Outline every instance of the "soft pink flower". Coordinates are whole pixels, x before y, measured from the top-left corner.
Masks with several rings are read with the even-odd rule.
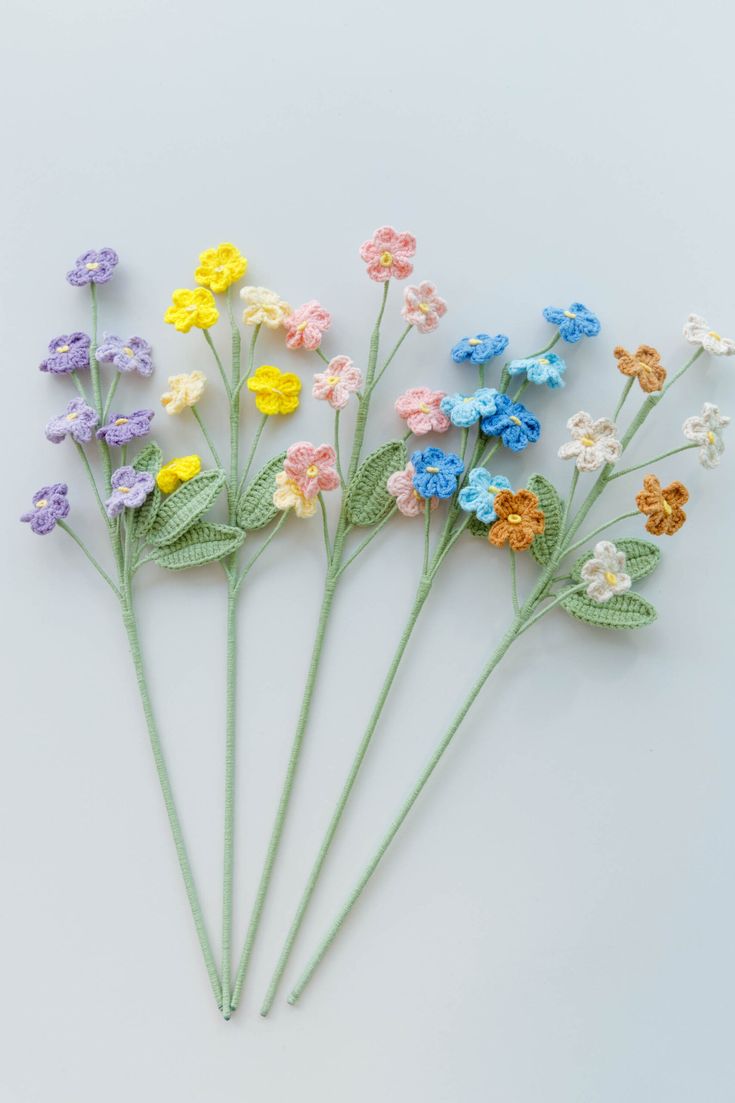
[[[288,348],[295,349],[303,347],[312,351],[320,346],[323,332],[331,326],[331,314],[315,300],[310,300],[283,319],[283,325],[287,330],[286,343]]]
[[[415,471],[413,464],[409,461],[405,469],[393,473],[387,480],[387,490],[396,500],[396,504],[400,512],[407,516],[415,516],[424,512],[426,500],[418,493],[413,484],[413,478]],[[430,502],[430,510],[436,509],[439,503],[438,498],[432,498]]]
[[[400,417],[405,420],[412,432],[418,435],[423,435],[432,431],[439,432],[444,432],[450,428],[450,419],[440,410],[440,402],[445,396],[444,392],[433,391],[425,387],[409,389],[395,401],[395,408]]]
[[[401,311],[403,316],[409,324],[415,326],[420,333],[430,332],[437,328],[440,318],[445,314],[447,309],[445,301],[436,294],[436,287],[432,282],[423,281],[417,286],[410,286],[405,289],[404,296],[404,304]]]
[[[362,384],[362,376],[360,371],[348,356],[340,355],[330,360],[324,372],[315,373],[312,392],[314,398],[327,400],[334,409],[338,410],[344,408],[348,401],[350,394],[355,393]]]
[[[340,480],[335,468],[336,456],[334,448],[326,444],[316,447],[308,442],[297,442],[288,448],[284,465],[284,470],[289,480],[293,482],[306,499],[313,499],[322,491],[334,489],[339,485]]]
[[[380,282],[384,282],[392,278],[403,279],[409,276],[413,270],[413,266],[409,259],[415,255],[416,240],[410,233],[398,233],[392,226],[385,226],[376,230],[371,240],[364,242],[360,249],[361,258],[367,262],[367,272],[371,279]]]

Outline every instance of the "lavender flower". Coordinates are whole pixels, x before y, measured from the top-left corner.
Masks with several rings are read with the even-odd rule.
[[[102,342],[95,352],[97,360],[104,363],[112,363],[117,370],[123,372],[132,372],[136,371],[143,376],[151,376],[153,369],[150,344],[142,338],[133,336],[129,338],[126,342],[117,336],[105,334]]]
[[[99,422],[97,413],[80,396],[71,400],[68,404],[65,413],[50,420],[46,425],[45,434],[48,440],[54,443],[61,443],[68,434],[77,443],[86,443],[91,440],[93,431]]]
[[[150,424],[154,414],[153,410],[144,409],[132,412],[128,415],[111,414],[108,423],[97,430],[96,436],[111,446],[125,446],[135,438],[145,436],[150,431]]]
[[[33,497],[33,508],[21,515],[20,520],[24,522],[29,522],[33,532],[39,535],[46,535],[54,529],[56,522],[64,518],[68,515],[70,508],[67,497],[68,489],[67,484],[54,484],[40,488]]]
[[[81,332],[75,332],[68,335],[63,334],[51,341],[48,346],[49,356],[39,366],[40,370],[56,374],[68,373],[89,368],[90,337]]]
[[[137,472],[133,466],[128,465],[117,469],[113,474],[111,480],[112,494],[105,504],[106,511],[111,518],[118,516],[125,508],[137,508],[141,506],[154,486],[153,476],[146,472]]]
[[[90,283],[105,283],[111,279],[114,269],[118,262],[118,257],[115,251],[110,248],[104,248],[100,250],[89,250],[78,257],[73,268],[67,274],[67,281],[74,286],[83,286]]]

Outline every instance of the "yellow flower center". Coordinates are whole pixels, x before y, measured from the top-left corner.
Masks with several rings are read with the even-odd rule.
[[[426,472],[429,473],[434,474],[439,473],[439,468],[435,466],[429,466],[426,468]]]
[[[119,417],[121,418],[116,419],[114,423],[117,426],[122,425],[128,423],[129,419],[124,417]]]
[[[708,441],[711,445],[715,444],[716,438],[714,432],[710,431],[708,431],[707,436]]]
[[[585,436],[581,438],[580,443],[585,447],[593,447],[596,443],[593,437]]]
[[[519,418],[515,416],[511,416],[509,419],[511,422],[519,426],[522,424]]]
[[[497,494],[499,491],[499,487],[492,485],[487,488],[488,495],[489,494]]]
[[[717,332],[713,330],[712,330],[708,332],[708,335],[716,340],[721,341],[722,339],[721,335]]]
[[[474,396],[464,396],[463,399],[463,403],[468,403],[472,401]]]
[[[422,500],[422,496],[420,495],[416,489],[413,489],[413,496],[418,500]]]
[[[671,506],[664,498],[663,503],[663,509],[666,515],[671,515],[673,511]]]
[[[327,382],[330,386],[334,386],[340,381],[339,376],[332,375],[328,377]]]
[[[78,413],[76,412],[71,412],[66,415],[66,420],[68,421],[72,421],[78,418]]]
[[[86,263],[85,267],[89,270],[95,270],[99,267],[99,263],[97,262],[88,262],[90,263]]]
[[[563,313],[565,317],[569,319],[573,319],[576,318],[576,314],[570,311],[566,310]]]
[[[56,351],[58,353],[64,353],[69,351],[70,347],[68,344],[63,344],[65,345],[57,346]]]
[[[296,328],[298,333],[299,332],[303,332],[306,328],[308,323],[304,322],[299,324]]]
[[[610,571],[606,571],[604,576],[606,581],[611,587],[616,585],[618,580],[616,575]]]
[[[514,525],[521,523],[522,517],[516,513],[512,513],[507,516],[506,520],[510,523]]]
[[[387,250],[382,253],[380,258],[380,262],[382,266],[387,267],[391,265],[393,261],[393,255]]]
[[[123,348],[123,352],[128,356],[131,357],[134,355],[133,351],[130,347],[126,346]]]
[[[36,508],[38,509],[46,507],[48,503],[47,499],[41,499],[36,502]]]
[[[427,314],[430,310],[430,305],[426,302],[422,302],[418,304],[418,308],[422,313]]]
[[[306,473],[309,478],[313,478],[318,475],[319,469],[316,464],[312,464],[307,468]]]
[[[429,414],[430,412],[430,407],[423,403],[418,406],[419,411],[425,414]]]
[[[130,488],[126,486],[121,486],[117,488],[118,491],[123,494],[127,494],[130,490]]]
[[[551,362],[546,358],[541,358],[538,360],[538,364],[546,366]]]
[[[481,340],[477,338],[471,338],[468,342],[469,346],[475,347],[481,344]]]

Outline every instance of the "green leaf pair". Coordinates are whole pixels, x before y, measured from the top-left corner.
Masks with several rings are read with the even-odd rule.
[[[637,593],[628,592],[614,596],[604,603],[596,602],[582,592],[571,595],[560,603],[569,614],[589,624],[610,629],[632,629],[646,626],[657,618],[655,607]],[[659,548],[651,542],[633,538],[625,538],[615,541],[616,548],[626,554],[626,571],[634,582],[650,575],[659,563],[661,554]],[[579,558],[572,569],[571,576],[576,583],[582,580],[581,570],[585,563],[594,556],[590,550]]]

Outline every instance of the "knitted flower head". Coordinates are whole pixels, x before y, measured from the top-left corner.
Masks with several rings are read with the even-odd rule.
[[[358,392],[362,384],[362,374],[349,357],[341,355],[333,358],[329,362],[323,372],[315,373],[313,381],[312,396],[317,399],[326,401],[336,410],[341,410],[347,405],[350,395]]]
[[[618,594],[626,592],[631,586],[631,576],[625,572],[626,562],[626,554],[609,541],[600,541],[595,546],[593,556],[584,563],[580,572],[582,580],[588,583],[586,591],[587,595],[598,603],[605,603]]]
[[[99,419],[96,411],[88,405],[84,399],[78,397],[71,400],[66,407],[66,412],[50,420],[47,424],[45,430],[46,439],[54,443],[59,443],[64,440],[66,436],[70,436],[74,442],[80,444],[89,442],[98,423]]]
[[[120,447],[128,444],[134,439],[146,435],[150,430],[151,421],[154,416],[154,411],[146,409],[133,411],[129,414],[111,414],[107,423],[98,429],[96,434],[99,439],[104,440],[107,445]]]
[[[457,489],[458,477],[464,472],[464,464],[460,457],[453,453],[445,453],[437,447],[431,447],[421,451],[417,451],[412,454],[411,459],[415,472],[412,483],[423,499],[435,497],[443,499],[451,497]]]
[[[287,329],[286,342],[287,347],[291,349],[304,348],[310,350],[314,350],[320,347],[323,333],[331,326],[331,314],[315,300],[311,300],[284,317],[282,324]]]
[[[296,410],[299,404],[299,396],[301,389],[301,379],[293,373],[283,373],[274,365],[262,365],[247,381],[248,389],[255,394],[256,407],[262,413],[269,416],[289,414]]]
[[[289,481],[295,484],[301,494],[307,499],[315,498],[321,492],[338,488],[340,480],[335,466],[336,456],[333,446],[323,444],[317,447],[309,442],[296,442],[288,448],[284,464],[284,471]]]
[[[467,483],[460,491],[458,499],[460,507],[465,511],[474,513],[480,522],[487,524],[497,521],[497,515],[494,508],[495,498],[503,490],[511,490],[511,485],[508,479],[501,475],[493,475],[484,468],[475,468],[469,472]]]
[[[78,257],[73,267],[67,274],[67,281],[74,286],[83,286],[91,283],[98,284],[105,283],[111,279],[118,262],[118,257],[115,251],[109,247],[98,250],[89,250]]]
[[[295,481],[290,479],[286,471],[281,471],[276,476],[276,489],[273,495],[273,503],[276,508],[282,511],[292,509],[298,518],[307,518],[313,516],[316,510],[316,497],[307,498],[301,491]]]
[[[481,424],[482,431],[488,436],[499,436],[504,446],[514,452],[522,451],[531,443],[535,443],[540,438],[541,426],[539,421],[523,404],[513,401],[507,394],[497,394],[494,400],[495,411],[483,417]]]
[[[562,388],[565,384],[563,377],[566,370],[565,360],[550,351],[542,355],[523,359],[512,360],[508,365],[508,372],[510,376],[515,376],[525,373],[528,382],[538,385],[545,385],[551,389]]]
[[[217,322],[219,315],[212,292],[202,286],[192,290],[188,289],[176,289],[172,295],[172,305],[167,308],[163,321],[174,326],[178,332],[187,333],[194,327],[204,330],[210,328]]]
[[[573,439],[562,445],[557,453],[560,459],[575,459],[578,471],[593,471],[608,463],[613,463],[619,458],[622,448],[616,437],[616,426],[610,419],[602,418],[594,420],[586,411],[580,411],[567,421],[567,426]]]
[[[55,374],[64,374],[89,368],[90,337],[81,332],[75,332],[68,335],[63,334],[49,342],[48,348],[49,356],[39,364],[39,370]]]
[[[686,520],[686,514],[682,507],[689,499],[688,489],[680,481],[674,481],[666,487],[662,488],[656,475],[650,474],[644,477],[643,488],[636,497],[636,503],[639,510],[648,517],[646,530],[655,536],[672,535],[680,529]]]
[[[505,351],[509,342],[509,338],[502,334],[492,335],[485,333],[480,333],[472,337],[464,337],[451,348],[451,358],[457,363],[469,360],[475,364],[482,365]]]
[[[682,427],[685,437],[693,443],[700,445],[698,456],[702,466],[711,470],[718,465],[725,446],[722,433],[723,429],[730,423],[730,418],[720,414],[718,406],[710,403],[704,403],[701,414],[686,419]]]
[[[711,329],[705,319],[700,315],[693,313],[690,314],[684,327],[683,334],[687,341],[700,346],[706,351],[716,355],[735,355],[735,340],[723,336],[715,330]]]
[[[395,499],[398,510],[405,516],[413,517],[424,513],[427,499],[423,498],[414,485],[414,479],[416,472],[413,464],[410,460],[404,469],[392,473],[389,477],[386,484],[388,492]],[[429,499],[431,510],[437,509],[440,500],[436,497]]]
[[[201,470],[201,459],[197,454],[178,457],[161,467],[156,477],[156,482],[159,488],[163,493],[170,494],[183,483],[195,477]]]
[[[240,296],[246,304],[242,318],[244,324],[253,326],[264,325],[268,328],[276,329],[283,325],[286,318],[292,315],[292,309],[286,301],[281,299],[277,293],[266,288],[253,286],[246,286],[241,289]]]
[[[114,335],[105,334],[102,342],[96,350],[96,359],[102,363],[111,363],[119,372],[136,372],[144,377],[151,376],[153,369],[151,345],[142,338],[134,336],[124,340]]]
[[[493,388],[483,387],[468,395],[459,393],[446,395],[441,402],[441,410],[451,421],[453,425],[463,428],[468,428],[484,417],[488,417],[496,413],[497,407],[498,392]]]
[[[488,532],[489,543],[499,547],[507,543],[513,551],[522,551],[530,546],[536,536],[544,532],[545,524],[544,514],[539,508],[539,501],[536,495],[528,489],[523,489],[514,493],[510,490],[501,490],[495,497],[493,506],[497,519]]]
[[[66,484],[58,483],[43,487],[35,493],[32,500],[33,504],[32,508],[21,515],[20,520],[29,523],[32,531],[39,535],[45,535],[51,532],[57,523],[69,514],[70,508],[67,497],[68,489]]]
[[[154,487],[155,483],[152,475],[143,471],[136,471],[133,466],[127,465],[116,470],[111,476],[111,494],[105,503],[105,508],[109,517],[113,518],[119,515],[125,508],[134,509],[140,507]]]
[[[441,317],[445,314],[447,309],[446,302],[438,296],[435,285],[428,281],[423,281],[416,286],[410,286],[405,289],[404,296],[404,302],[401,313],[408,324],[414,326],[421,333],[431,332],[437,328]]]
[[[424,435],[432,431],[441,433],[447,431],[450,427],[450,420],[442,410],[441,404],[445,396],[444,392],[432,390],[426,387],[410,388],[395,401],[395,410],[401,418],[406,421],[408,427],[415,435]]]
[[[575,301],[566,309],[551,307],[544,308],[543,315],[546,320],[558,327],[559,334],[563,340],[569,343],[576,343],[585,336],[593,337],[599,334],[601,328],[599,320],[584,304]]]
[[[367,272],[370,278],[378,282],[384,282],[390,279],[404,279],[412,273],[413,266],[410,260],[415,254],[416,246],[415,238],[411,234],[397,231],[392,226],[384,226],[375,231],[371,239],[363,243],[360,249],[360,256],[367,264]]]
[[[194,273],[197,283],[216,293],[223,293],[246,273],[248,261],[232,243],[223,243],[214,248],[208,249],[201,253],[199,259],[199,264]]]
[[[169,415],[179,414],[186,408],[195,406],[203,395],[207,380],[206,375],[201,370],[168,377],[169,390],[162,395],[160,400]]]
[[[621,346],[614,347],[613,354],[617,360],[619,370],[625,375],[633,378],[637,378],[642,390],[647,393],[653,393],[661,390],[666,378],[666,370],[661,363],[660,353],[650,345],[640,345],[633,355]]]

